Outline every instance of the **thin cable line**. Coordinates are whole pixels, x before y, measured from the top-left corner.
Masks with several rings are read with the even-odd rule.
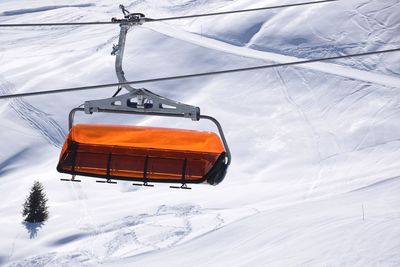
[[[255,8],[251,9],[237,10],[222,12],[189,15],[183,16],[172,17],[158,18],[160,19],[145,18],[145,22],[152,22],[173,20],[193,18],[211,16],[223,15],[241,13],[259,11],[264,10],[284,8],[300,6],[319,4],[341,1],[342,0],[323,0],[321,1],[305,2],[301,3],[289,4],[284,5]],[[91,25],[102,25],[115,24],[119,24],[122,22],[114,21],[99,21],[95,22],[63,22],[57,23],[59,22],[53,23],[31,23],[9,24],[0,24],[0,27],[24,27],[59,26],[68,26]]]
[[[321,0],[323,1],[306,2],[294,4],[289,4],[276,6],[266,7],[257,8],[240,10],[232,11],[221,12],[211,13],[204,14],[190,15],[175,17],[170,17],[155,19],[148,19],[149,22],[154,21],[164,21],[180,19],[196,18],[199,17],[214,16],[232,14],[238,13],[251,12],[265,10],[271,9],[286,8],[291,7],[308,5],[315,4],[319,4],[331,2],[336,2],[341,0]]]
[[[243,68],[231,69],[219,71],[201,73],[185,75],[174,76],[149,79],[142,80],[130,81],[119,83],[114,83],[104,84],[89,86],[70,88],[42,91],[24,93],[4,95],[0,95],[0,99],[17,98],[22,97],[42,95],[77,91],[90,90],[118,86],[138,84],[159,82],[164,81],[183,79],[208,76],[225,74],[232,73],[252,71],[271,68],[289,66],[334,60],[355,57],[361,57],[371,55],[382,54],[387,53],[400,52],[400,48],[391,49],[378,51],[367,52],[363,53],[346,55],[315,59],[293,62],[273,64],[271,65],[265,65]]]
[[[0,24],[0,27],[37,27],[58,26],[70,26],[97,25],[117,24],[119,24],[119,22],[105,22],[99,21],[97,22],[79,22],[53,23],[31,23],[11,24]]]

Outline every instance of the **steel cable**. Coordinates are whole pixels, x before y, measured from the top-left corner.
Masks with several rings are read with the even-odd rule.
[[[292,7],[310,5],[341,1],[342,0],[320,0],[322,1],[303,2],[301,3],[289,4],[257,8],[249,9],[228,11],[222,12],[189,15],[172,17],[168,17],[155,19],[149,18],[145,18],[145,22],[154,22],[175,20],[184,19],[203,17],[212,16],[232,14],[250,12],[266,10]],[[28,23],[6,24],[0,24],[0,27],[34,27],[57,26],[75,26],[100,25],[119,24],[122,22],[116,21],[99,21],[95,22],[64,22],[56,23],[58,22],[52,23]]]
[[[322,58],[291,62],[256,66],[252,67],[231,69],[219,71],[208,72],[184,75],[157,78],[140,80],[123,82],[124,83],[113,83],[79,87],[42,91],[24,93],[4,95],[0,95],[0,99],[14,98],[32,96],[61,93],[68,92],[88,90],[98,89],[102,88],[118,86],[138,84],[150,83],[173,80],[184,79],[208,76],[227,74],[231,73],[252,71],[279,67],[299,65],[304,64],[334,60],[356,57],[361,57],[370,55],[383,54],[389,53],[400,52],[400,47],[392,49],[377,51],[366,52],[362,53]]]

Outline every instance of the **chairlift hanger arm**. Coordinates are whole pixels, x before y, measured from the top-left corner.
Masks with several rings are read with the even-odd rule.
[[[122,11],[124,15],[123,19],[112,18],[112,22],[120,22],[120,30],[118,44],[113,46],[113,50],[112,50],[111,54],[116,56],[115,67],[116,72],[119,82],[122,83],[127,82],[122,68],[124,52],[125,48],[126,38],[128,31],[131,26],[142,25],[144,21],[145,16],[140,13],[131,13],[122,5],[119,6]],[[139,90],[134,88],[128,84],[120,86],[130,91],[134,91]]]
[[[115,69],[118,80],[122,87],[129,91],[129,93],[121,96],[116,96],[116,94],[111,98],[106,99],[89,101],[85,102],[85,112],[90,113],[95,112],[100,109],[127,111],[134,111],[143,114],[156,113],[175,114],[195,120],[199,120],[200,112],[199,107],[188,105],[162,97],[148,90],[135,88],[128,84],[123,69],[123,59],[126,42],[126,39],[129,28],[133,26],[142,25],[144,21],[144,15],[140,13],[130,13],[123,5],[119,5],[124,15],[124,19],[118,19],[114,18],[111,20],[120,22],[120,33],[117,45],[114,45],[111,54],[116,56],[115,65]]]

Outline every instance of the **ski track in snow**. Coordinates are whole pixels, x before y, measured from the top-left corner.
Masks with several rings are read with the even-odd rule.
[[[95,5],[91,3],[87,3],[87,4],[66,5],[55,5],[39,7],[35,8],[21,9],[5,11],[1,13],[0,12],[0,16],[11,16],[27,14],[32,13],[47,11],[63,8],[72,8],[74,7],[79,8],[90,7]]]
[[[312,192],[317,185],[318,182],[320,181],[323,167],[321,163],[322,159],[320,148],[320,137],[315,128],[310,121],[305,113],[292,97],[290,96],[289,89],[284,79],[279,70],[279,69],[275,68],[275,72],[278,79],[281,84],[281,87],[284,94],[289,105],[293,106],[295,110],[299,115],[299,116],[303,122],[304,127],[306,132],[309,132],[310,140],[313,140],[315,147],[316,155],[318,166],[317,178],[314,179],[314,181],[309,188],[308,192],[306,193],[306,197],[311,196]]]
[[[332,104],[325,107],[322,111],[322,117],[326,117],[327,114],[332,111],[335,107],[344,102],[350,97],[354,96],[356,94],[365,90],[369,88],[371,86],[368,84],[358,84],[356,89],[348,94],[347,94],[340,98],[339,100],[332,102]]]
[[[12,262],[9,266],[60,266],[64,264],[72,265],[77,264],[80,266],[95,266],[106,263],[111,263],[116,259],[127,258],[150,253],[173,247],[181,243],[192,239],[208,232],[214,231],[223,227],[226,223],[221,212],[214,210],[201,209],[199,206],[189,205],[168,206],[164,205],[160,206],[154,214],[140,214],[136,216],[130,216],[93,227],[92,224],[88,224],[87,209],[82,202],[81,207],[83,212],[77,222],[80,226],[82,233],[71,236],[67,236],[55,241],[50,244],[55,246],[79,241],[80,243],[77,250],[60,253],[52,252],[27,258],[19,261]],[[208,225],[195,232],[193,224],[196,220],[206,221]],[[82,201],[81,196],[83,188],[80,188],[75,191],[77,197]]]
[[[272,61],[280,63],[303,61],[307,59],[289,56],[256,50],[246,47],[240,47],[233,45],[197,34],[182,30],[169,25],[165,23],[152,23],[150,24],[145,24],[144,27],[176,39],[178,39],[204,47],[232,54],[245,57]],[[400,78],[383,74],[360,70],[345,66],[333,63],[319,62],[317,63],[310,63],[296,66],[296,67],[308,69],[321,72],[353,79],[386,86],[391,87],[400,88]]]
[[[29,150],[29,148],[25,148],[21,150],[14,153],[8,157],[4,159],[3,160],[0,164],[0,176],[4,176],[5,175],[9,172],[16,169],[12,164],[13,164],[15,160],[16,160],[27,151]]]
[[[365,134],[364,136],[356,146],[354,150],[355,151],[356,151],[362,148],[364,146],[362,146],[367,139],[372,133],[372,129],[375,128],[376,128],[376,126],[379,121],[378,120],[378,116],[386,109],[389,104],[393,102],[393,99],[390,99],[387,101],[378,109],[370,120],[371,120],[371,124],[369,125],[368,130]]]
[[[61,147],[64,141],[66,134],[62,127],[52,118],[50,114],[47,114],[25,101],[21,98],[17,98],[10,101],[8,105],[14,112],[32,128],[42,136],[47,141],[52,145],[56,147]],[[0,93],[3,95],[12,93],[14,86],[0,77]]]

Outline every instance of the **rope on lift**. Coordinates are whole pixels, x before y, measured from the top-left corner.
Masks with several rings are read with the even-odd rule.
[[[320,1],[305,2],[299,3],[264,7],[249,9],[220,12],[202,14],[198,14],[181,16],[160,18],[156,19],[146,18],[143,19],[144,22],[155,22],[175,20],[214,16],[233,14],[251,12],[266,10],[283,8],[296,7],[300,6],[320,4],[334,2],[343,1],[341,0],[322,0]],[[113,20],[111,21],[107,21],[85,22],[64,22],[46,23],[30,23],[8,24],[0,24],[0,27],[34,27],[57,26],[77,26],[98,25],[120,24],[120,20]],[[123,15],[127,16],[131,13],[125,11]]]
[[[324,0],[320,1],[307,2],[292,4],[288,4],[276,6],[265,7],[249,9],[230,11],[220,12],[201,14],[194,15],[190,15],[175,17],[168,17],[156,19],[148,19],[148,22],[157,21],[164,21],[182,19],[186,19],[202,17],[213,16],[225,15],[232,14],[258,11],[272,9],[295,7],[308,5],[321,4],[325,3],[341,1],[342,0]]]
[[[396,48],[392,49],[368,52],[362,53],[345,55],[322,58],[300,61],[257,66],[252,67],[231,69],[219,71],[200,73],[184,75],[163,77],[150,79],[132,81],[128,81],[120,83],[113,83],[79,87],[59,89],[15,94],[0,95],[0,99],[16,98],[41,95],[61,93],[76,91],[90,90],[111,87],[128,85],[150,83],[173,80],[184,79],[208,76],[251,71],[280,67],[300,65],[304,64],[334,60],[356,57],[360,57],[372,55],[400,52],[400,48]]]

